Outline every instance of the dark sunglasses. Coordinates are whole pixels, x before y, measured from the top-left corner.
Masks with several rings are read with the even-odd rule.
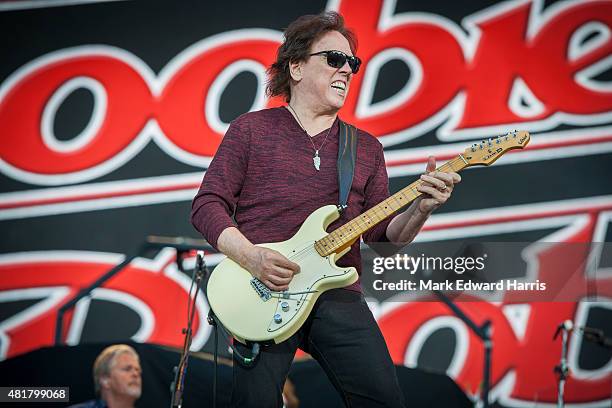
[[[329,66],[337,69],[342,67],[348,61],[349,66],[353,74],[356,74],[359,70],[361,64],[361,60],[357,57],[348,55],[340,51],[334,50],[329,50],[327,51],[320,51],[309,55],[311,56],[322,55],[326,56],[327,63]]]

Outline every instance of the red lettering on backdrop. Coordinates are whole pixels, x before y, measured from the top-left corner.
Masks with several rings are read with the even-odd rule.
[[[552,337],[558,324],[568,319],[574,321],[578,302],[597,284],[597,293],[601,296],[612,296],[612,279],[599,279],[595,282],[587,276],[585,268],[589,247],[586,243],[592,241],[597,215],[591,214],[585,226],[563,242],[552,245],[537,253],[538,278],[548,283],[547,294],[556,294],[559,300],[573,299],[577,302],[528,302],[530,311],[524,338],[518,339],[502,311],[503,306],[522,303],[518,298],[525,299],[526,295],[507,291],[503,304],[497,305],[484,302],[463,302],[459,305],[465,313],[479,325],[487,319],[491,320],[493,329],[492,384],[497,385],[508,373],[514,373],[515,379],[513,387],[503,394],[517,400],[555,403],[557,397],[553,367],[558,364],[561,353],[561,341],[552,342]],[[452,316],[450,310],[440,303],[422,302],[414,302],[404,304],[381,317],[379,322],[395,364],[403,364],[406,351],[412,338],[419,328],[432,319],[441,316]],[[467,344],[459,345],[467,350],[467,356],[456,378],[457,382],[470,392],[477,393],[482,380],[483,350],[481,341],[470,332]],[[609,399],[610,376],[592,379],[577,378],[570,376],[566,384],[565,395],[568,404]]]
[[[581,115],[608,112],[612,107],[611,92],[597,92],[585,88],[574,80],[574,74],[612,53],[612,39],[573,62],[568,61],[568,45],[572,34],[583,25],[593,20],[602,21],[612,28],[612,2],[575,3],[545,23],[537,32],[533,39],[527,39],[527,29],[532,4],[526,3],[477,24],[481,32],[481,38],[465,83],[466,97],[464,113],[457,127],[461,129],[525,121],[525,118],[517,115],[509,109],[508,101],[511,88],[516,77],[521,77],[544,106],[544,110],[538,115],[529,120],[544,119],[557,112]]]
[[[513,364],[517,377],[512,396],[518,399],[533,399],[536,395],[543,400],[555,402],[557,397],[555,388],[543,388],[544,383],[553,384],[554,378],[550,368],[558,364],[561,351],[561,341],[553,343],[551,339],[557,324],[568,319],[573,320],[577,305],[568,302],[543,303],[533,302],[531,306],[531,313],[525,338],[521,344]],[[590,247],[589,243],[594,241],[594,231],[597,220],[597,214],[589,214],[585,225],[564,241],[544,248],[537,253],[538,276],[544,281],[549,282],[546,292],[556,295],[556,299],[581,301],[593,292],[594,287],[599,296],[612,297],[612,279],[590,276],[587,270]],[[598,399],[604,400],[610,396],[610,377],[595,379],[580,379],[570,376],[566,384],[565,392],[567,397],[566,402],[581,402]],[[519,295],[515,292],[507,292],[505,299],[505,303],[512,303]]]
[[[0,103],[0,158],[16,168],[37,174],[56,174],[69,173],[86,169],[107,161],[126,149],[143,127],[150,116],[151,96],[149,86],[135,69],[122,60],[109,56],[83,55],[76,57],[63,59],[42,65],[18,81],[10,90]],[[93,78],[104,86],[107,96],[107,109],[103,123],[99,131],[88,144],[73,152],[60,152],[50,149],[43,141],[41,133],[41,118],[48,101],[57,89],[69,80],[82,76]]]
[[[419,328],[433,318],[444,316],[452,316],[452,312],[441,303],[425,302],[409,302],[386,314],[378,321],[395,364],[404,364],[404,357],[411,338]],[[467,302],[460,305],[463,311],[478,324],[482,324],[486,319],[491,320],[494,328],[494,344],[492,361],[494,361],[492,375],[492,384],[496,384],[505,374],[510,366],[516,353],[518,345],[511,328],[505,317],[495,305],[484,302]],[[482,381],[483,353],[481,343],[475,335],[470,331],[468,345],[456,345],[460,347],[466,347],[467,355],[459,373],[455,380],[462,385],[469,391],[475,393]]]
[[[461,302],[461,308],[479,325],[486,319],[492,320],[493,350],[492,383],[496,387],[508,375],[514,375],[514,383],[504,383],[506,388],[501,394],[514,400],[555,402],[556,398],[555,378],[551,371],[560,357],[560,342],[551,340],[557,324],[568,319],[575,320],[577,302],[583,299],[595,285],[600,296],[612,296],[612,279],[604,278],[594,281],[584,272],[589,246],[585,244],[592,241],[598,214],[590,214],[582,226],[561,242],[548,245],[538,252],[531,253],[538,268],[537,277],[548,284],[548,290],[564,301],[558,302],[524,302],[513,292],[508,292],[503,303],[498,305],[485,302]],[[175,265],[170,257],[153,271],[132,265],[107,283],[106,287],[129,294],[141,300],[152,310],[155,319],[153,332],[145,341],[179,346],[181,323],[175,316],[182,315],[186,306],[186,290],[166,271]],[[66,287],[71,291],[68,297],[109,269],[112,263],[55,255],[47,259],[9,262],[4,259],[0,265],[0,291],[39,287],[43,288]],[[407,348],[416,332],[433,318],[453,315],[442,304],[430,302],[414,302],[403,304],[379,317],[379,323],[387,342],[393,361],[403,365]],[[57,306],[5,332],[10,340],[7,356],[13,356],[52,342]],[[470,333],[466,344],[458,344],[466,350],[465,360],[460,363],[456,377],[457,382],[470,392],[476,393],[482,381],[483,352],[480,340]],[[595,378],[570,377],[566,385],[566,401],[574,403],[606,399],[609,395],[610,376]],[[518,338],[503,312],[505,305],[528,304],[529,310],[524,336]]]
[[[416,127],[440,112],[462,91],[465,95],[464,113],[456,112],[459,130],[525,121],[508,107],[508,99],[514,80],[519,76],[543,104],[543,111],[528,120],[543,120],[558,112],[580,115],[608,112],[612,107],[611,91],[604,89],[598,90],[586,89],[575,80],[575,73],[607,57],[612,50],[612,38],[574,61],[567,61],[568,39],[585,23],[595,21],[612,27],[612,5],[608,2],[571,3],[555,6],[557,11],[544,19],[532,4],[519,2],[509,7],[494,6],[472,21],[480,31],[472,60],[466,61],[467,40],[454,23],[434,15],[426,19],[421,15],[387,16],[380,28],[384,0],[363,3],[353,0],[342,0],[339,9],[360,40],[359,54],[366,62],[363,71],[368,71],[367,62],[386,49],[399,48],[412,52],[422,67],[422,79],[411,97],[392,109],[369,116],[357,118],[355,112],[364,74],[355,76],[343,115],[347,120],[380,136]],[[165,151],[182,161],[181,151],[195,157],[209,158],[214,154],[222,136],[211,128],[204,114],[204,105],[212,84],[224,68],[237,61],[247,59],[267,66],[272,62],[278,44],[275,40],[235,36],[186,57],[157,99],[152,97],[151,86],[130,63],[119,56],[88,55],[86,49],[79,54],[49,60],[7,87],[0,103],[0,158],[13,167],[29,173],[43,175],[76,173],[108,161],[127,148],[150,118],[155,118],[169,143]],[[78,76],[92,77],[103,85],[108,96],[108,109],[100,130],[87,144],[72,152],[56,152],[43,143],[40,130],[42,113],[50,97],[65,82]],[[533,39],[527,36],[530,19],[541,25],[533,30]],[[268,101],[267,107],[278,105],[280,100]]]
[[[493,346],[491,381],[494,387],[507,375],[514,373],[515,380],[513,387],[503,394],[517,400],[555,403],[557,397],[555,388],[556,378],[553,372],[553,367],[558,364],[561,353],[560,341],[553,342],[552,338],[557,324],[568,319],[573,320],[577,304],[569,302],[541,303],[535,302],[530,303],[530,313],[525,338],[518,340],[502,311],[503,304],[499,306],[484,302],[466,302],[460,304],[461,309],[478,324],[482,324],[486,319],[491,320],[493,329]],[[432,319],[444,316],[453,316],[449,309],[440,303],[424,302],[406,303],[383,316],[378,321],[395,364],[404,364],[404,356],[412,338],[419,328]],[[482,382],[482,373],[484,358],[482,342],[470,331],[466,344],[458,344],[457,347],[465,347],[467,354],[459,373],[455,379],[464,389],[477,395]],[[594,380],[576,379],[570,376],[566,385],[565,398],[568,403],[602,400],[609,398],[610,377]]]
[[[75,295],[80,289],[87,286],[109,270],[115,264],[98,261],[84,261],[76,255],[73,259],[71,256],[59,256],[64,260],[20,261],[0,265],[0,292],[28,288],[47,288],[66,287],[70,291],[60,303],[5,333],[9,339],[9,347],[5,355],[0,358],[8,358],[44,346],[53,344],[55,329],[55,320],[59,306]],[[181,347],[183,342],[182,329],[186,323],[187,303],[187,292],[175,279],[171,279],[164,271],[167,265],[163,265],[160,271],[153,271],[140,268],[131,264],[105,284],[104,288],[113,289],[134,296],[150,308],[153,314],[153,329],[146,342],[170,345],[176,347]],[[200,310],[196,310],[194,321],[194,337],[200,329]],[[66,314],[64,337],[72,319],[72,311]],[[170,268],[175,264],[170,258]],[[57,258],[50,255],[50,259]]]
[[[212,84],[221,72],[228,66],[236,61],[246,59],[258,62],[265,68],[273,61],[279,44],[270,40],[240,40],[213,48],[198,55],[178,70],[166,86],[160,98],[156,113],[157,120],[165,135],[174,145],[187,152],[198,156],[209,157],[214,155],[223,135],[216,132],[209,125],[204,114],[205,108],[205,101]]]
[[[589,114],[607,112],[612,108],[611,92],[587,90],[574,80],[575,73],[604,58],[612,52],[612,39],[574,62],[568,62],[567,51],[570,36],[585,23],[595,20],[612,27],[612,6],[609,2],[577,3],[567,7],[538,30],[534,39],[527,40],[527,30],[530,13],[534,12],[530,3],[522,3],[499,14],[481,19],[478,26],[481,31],[476,53],[469,65],[465,62],[460,44],[446,26],[417,20],[401,23],[383,31],[377,30],[383,0],[370,3],[377,13],[358,6],[354,0],[343,0],[339,10],[355,30],[360,40],[359,54],[367,61],[386,48],[397,47],[404,48],[414,53],[423,65],[423,80],[414,96],[392,111],[383,113],[364,119],[350,117],[352,121],[378,135],[393,133],[419,124],[446,106],[459,91],[466,91],[465,109],[457,128],[462,129],[520,122],[526,120],[510,110],[508,100],[514,79],[519,75],[544,104],[544,111],[530,120],[543,119],[554,113]],[[362,76],[356,76],[352,85],[353,91],[344,109],[354,113]]]
[[[590,114],[607,112],[612,109],[612,92],[602,90],[598,92],[585,88],[574,80],[574,75],[579,71],[609,56],[612,52],[612,38],[608,39],[604,44],[589,52],[575,61],[567,62],[567,45],[572,34],[579,28],[588,22],[595,21],[600,22],[612,29],[612,3],[600,1],[591,3],[587,2],[578,2],[572,7],[566,9],[554,18],[543,27],[533,41],[533,54],[539,54],[540,58],[537,64],[530,64],[530,68],[534,70],[531,78],[534,92],[542,97],[551,107],[553,111],[563,112],[573,114]]]
[[[358,118],[354,116],[360,89],[362,85],[364,74],[355,75],[351,84],[351,91],[343,109],[347,120],[377,135],[383,135],[397,132],[411,127],[426,120],[446,106],[459,91],[462,83],[465,70],[465,62],[461,47],[451,32],[444,26],[428,21],[417,20],[394,25],[383,31],[377,30],[383,3],[382,0],[368,2],[368,8],[361,1],[345,0],[340,3],[339,11],[346,19],[347,25],[354,29],[359,40],[358,55],[366,62],[385,49],[397,47],[411,51],[419,60],[422,67],[423,77],[416,93],[401,105],[391,111],[365,118]],[[367,64],[362,71],[367,70]]]
[[[482,32],[480,40],[464,85],[466,92],[466,98],[464,112],[457,127],[466,128],[492,125],[502,123],[516,123],[524,120],[509,109],[508,102],[510,91],[516,77],[520,75],[529,87],[533,86],[533,80],[547,82],[546,76],[533,76],[530,71],[541,69],[551,69],[548,63],[541,64],[542,56],[528,48],[526,40],[528,21],[531,7],[531,3],[524,3],[518,7],[479,23],[478,27]],[[551,111],[549,105],[545,104],[545,109],[540,115],[531,119],[541,119],[550,115]]]

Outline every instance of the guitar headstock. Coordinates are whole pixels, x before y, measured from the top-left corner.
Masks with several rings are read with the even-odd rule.
[[[522,149],[530,142],[530,134],[526,131],[513,131],[505,135],[491,138],[475,144],[465,150],[463,156],[468,166],[481,165],[489,165],[493,163],[505,153],[510,150],[518,149]]]

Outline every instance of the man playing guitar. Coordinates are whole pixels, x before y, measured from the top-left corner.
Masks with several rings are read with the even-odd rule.
[[[244,114],[232,122],[206,174],[192,205],[191,219],[194,226],[216,248],[249,272],[273,292],[286,291],[295,275],[301,273],[299,266],[277,251],[254,244],[283,241],[294,235],[308,215],[324,204],[337,204],[339,188],[336,161],[338,154],[338,112],[345,102],[353,76],[358,73],[361,61],[355,56],[357,44],[354,34],[344,26],[343,18],[333,11],[300,17],[287,28],[275,62],[269,69],[268,96],[285,96],[286,106]],[[319,362],[347,405],[351,407],[403,407],[404,401],[384,339],[364,299],[358,281],[345,288],[328,290],[319,297],[307,319],[297,332],[286,340],[263,348],[256,364],[250,368],[234,363],[233,405],[252,407],[282,407],[282,388],[297,348],[303,349]],[[385,243],[398,249],[412,241],[432,211],[447,201],[460,178],[457,173],[435,171],[435,160],[431,156],[417,191],[423,193],[405,211],[383,221],[363,234],[365,243]],[[377,139],[364,131],[357,130],[357,153],[353,181],[348,200],[348,206],[329,229],[340,226],[390,196],[382,145]],[[362,269],[358,239],[337,265]],[[244,345],[237,343],[238,349],[247,350]]]

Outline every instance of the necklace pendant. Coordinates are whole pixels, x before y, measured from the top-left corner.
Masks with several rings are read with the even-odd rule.
[[[315,154],[313,157],[313,161],[315,169],[318,171],[320,170],[320,163],[321,161],[318,153],[320,152],[317,150],[316,149]]]

